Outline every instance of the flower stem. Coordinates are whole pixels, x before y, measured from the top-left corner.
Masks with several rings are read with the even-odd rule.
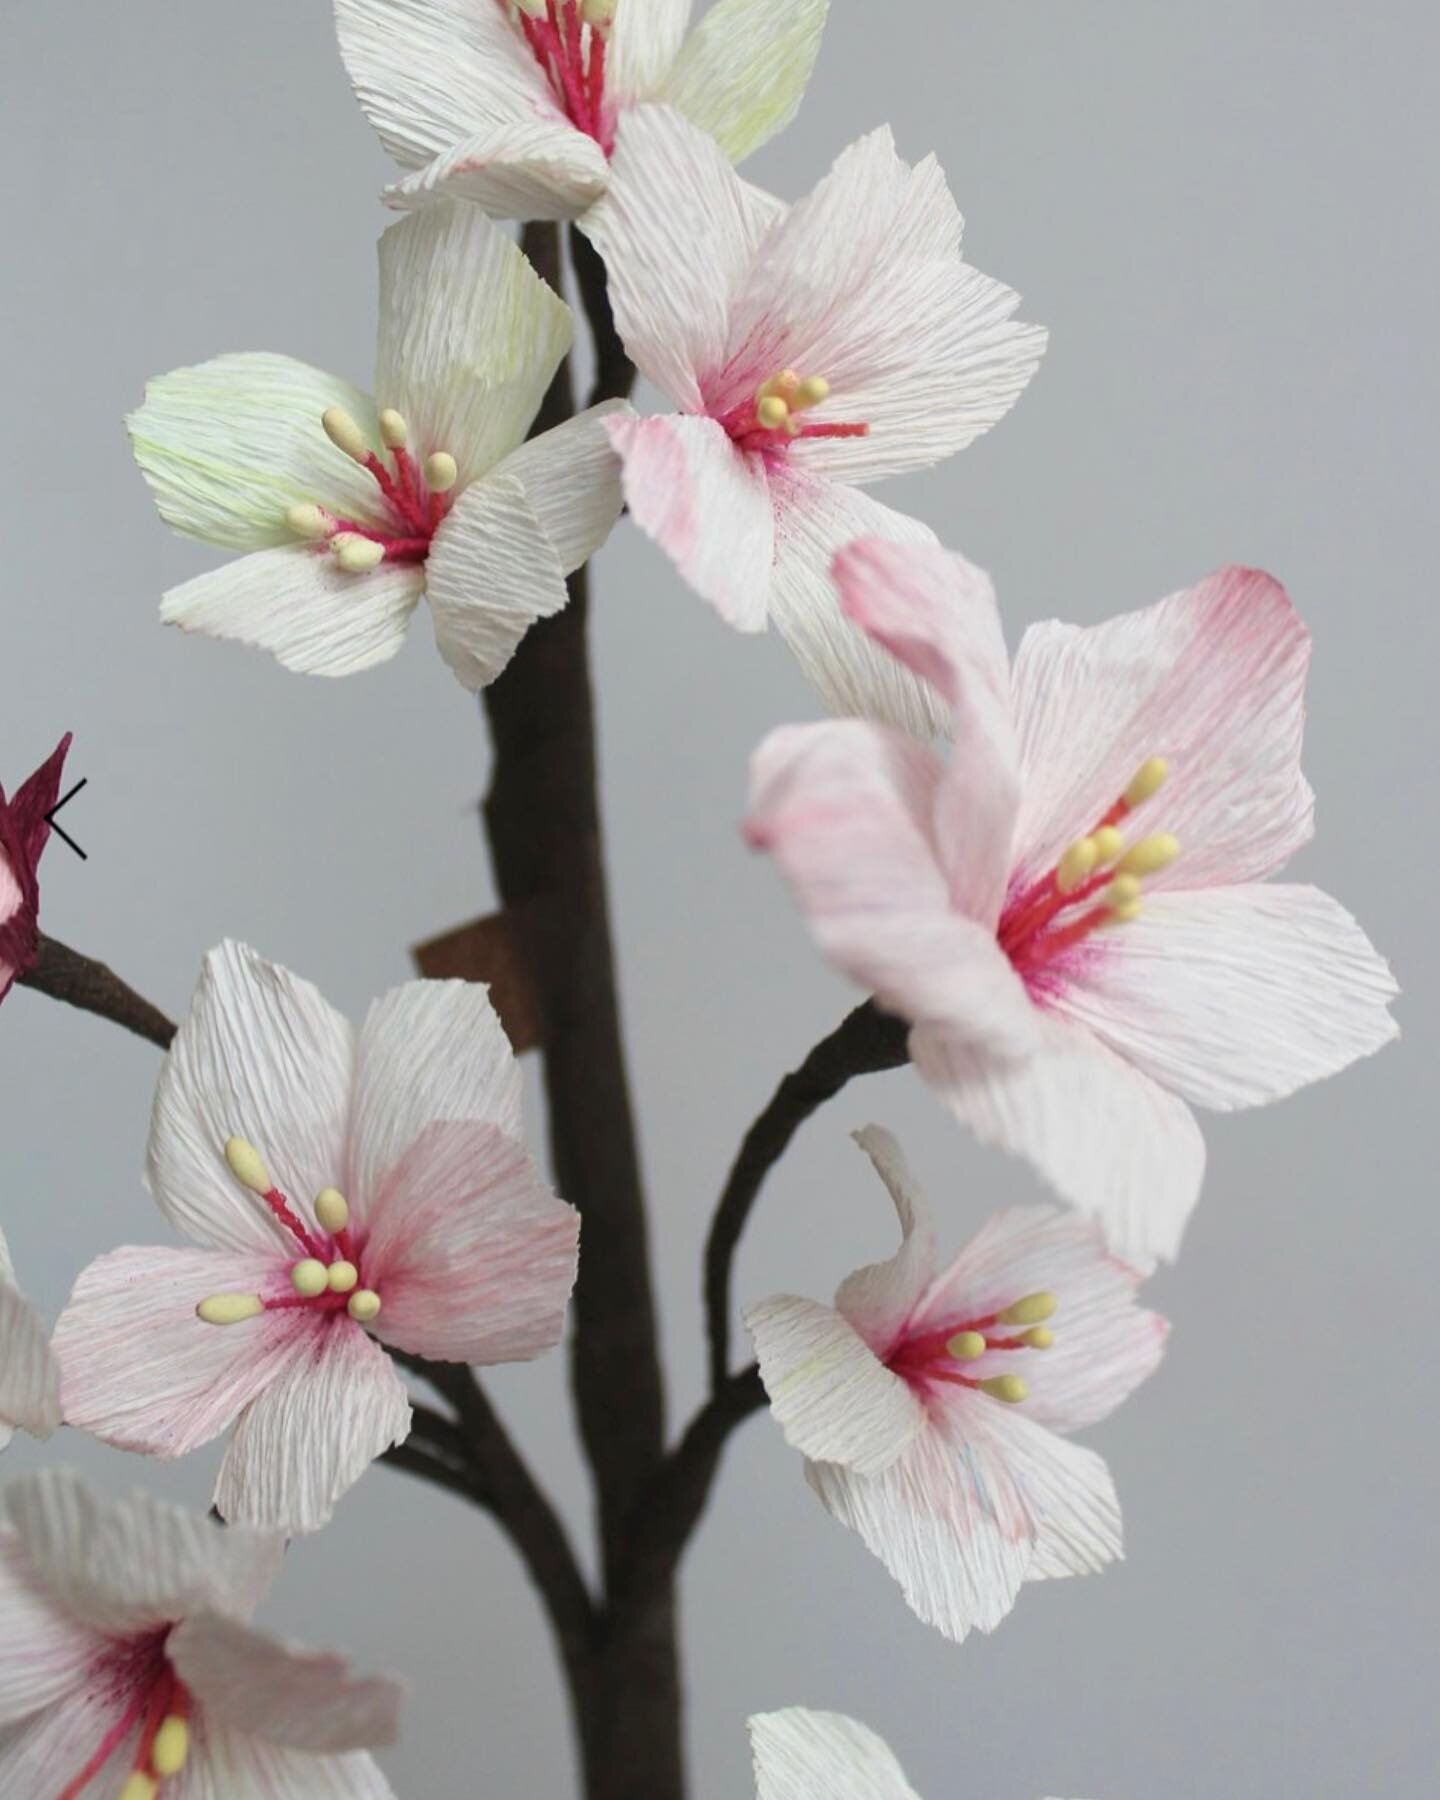
[[[168,1049],[177,1028],[168,1017],[126,984],[107,965],[86,956],[43,934],[39,941],[39,957],[30,969],[18,977],[20,983],[55,999],[110,1020],[163,1049]]]

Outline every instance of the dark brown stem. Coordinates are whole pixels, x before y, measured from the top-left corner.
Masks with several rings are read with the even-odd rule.
[[[633,388],[636,372],[616,328],[602,259],[583,231],[572,225],[569,234],[571,264],[591,329],[595,353],[595,366],[589,400],[592,406],[608,400],[628,397]]]
[[[812,1049],[799,1068],[783,1078],[769,1103],[747,1133],[729,1175],[711,1226],[705,1256],[705,1293],[712,1393],[719,1397],[728,1380],[732,1272],[735,1253],[765,1178],[789,1145],[799,1127],[856,1076],[901,1067],[909,1060],[907,1026],[868,1001],[850,1013],[836,1030]]]
[[[37,962],[18,979],[23,985],[118,1024],[163,1049],[168,1049],[177,1028],[162,1012],[128,986],[105,965],[78,952],[56,940],[41,935]]]

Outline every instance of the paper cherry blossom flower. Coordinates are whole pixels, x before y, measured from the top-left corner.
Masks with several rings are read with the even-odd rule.
[[[53,753],[8,800],[0,787],[0,1002],[4,999],[16,980],[34,966],[39,950],[38,915],[39,904],[38,867],[51,832],[48,816],[56,804],[72,734],[66,733]]]
[[[1283,589],[1267,575],[1232,567],[1147,609],[1087,629],[1052,622],[1030,628],[1010,669],[988,577],[936,548],[902,548],[875,541],[854,544],[834,564],[845,613],[954,708],[954,753],[949,763],[908,737],[853,722],[778,730],[755,754],[748,837],[775,854],[826,957],[912,1025],[909,1050],[921,1075],[980,1138],[1027,1158],[1062,1197],[1101,1220],[1112,1243],[1134,1257],[1173,1256],[1202,1181],[1205,1149],[1190,1104],[1225,1110],[1276,1100],[1379,1049],[1397,1032],[1387,1008],[1397,991],[1387,966],[1346,910],[1314,887],[1262,882],[1311,838],[1313,797],[1299,766],[1310,639]]]
[[[8,1446],[17,1427],[41,1438],[50,1436],[60,1423],[60,1367],[51,1349],[49,1335],[38,1313],[19,1291],[4,1232],[0,1230],[0,1451]]]
[[[531,624],[566,605],[565,578],[602,544],[621,509],[617,470],[602,423],[624,405],[596,408],[524,443],[546,390],[573,339],[573,316],[507,236],[472,207],[449,203],[395,225],[380,241],[380,321],[375,400],[338,378],[281,355],[234,354],[156,379],[129,424],[135,455],[167,523],[190,537],[248,554],[165,595],[160,615],[165,622],[266,649],[291,670],[329,676],[352,674],[394,656],[421,597],[429,600],[439,650],[464,686],[477,689],[498,676]]]
[[[1134,1301],[1141,1274],[1108,1252],[1099,1229],[1071,1213],[1043,1206],[1011,1209],[992,1218],[952,1263],[939,1264],[930,1213],[891,1134],[872,1126],[855,1135],[889,1190],[899,1216],[903,1246],[892,1260],[856,1272],[841,1285],[834,1308],[786,1295],[750,1307],[745,1315],[772,1410],[789,1443],[806,1457],[807,1479],[829,1512],[857,1533],[899,1584],[913,1612],[953,1640],[994,1628],[1009,1612],[1024,1580],[1095,1572],[1121,1555],[1120,1511],[1109,1472],[1101,1458],[1060,1435],[1097,1423],[1152,1373],[1162,1355],[1167,1325]]]
[[[1006,414],[1027,384],[1045,347],[1046,332],[1010,319],[1019,297],[962,261],[960,214],[933,157],[913,169],[897,156],[888,128],[854,143],[809,197],[788,209],[743,182],[712,143],[671,109],[646,107],[621,121],[609,193],[583,223],[605,259],[617,326],[636,365],[679,408],[678,414],[610,420],[607,428],[624,461],[624,491],[634,520],[670,555],[682,575],[733,627],[754,632],[774,623],[830,706],[932,730],[943,717],[927,688],[870,646],[840,615],[828,574],[833,553],[860,534],[933,542],[929,528],[870,499],[856,485],[932,465],[967,445]]]
[[[689,35],[690,0],[335,0],[340,50],[360,103],[388,152],[411,174],[386,193],[392,205],[414,206],[436,195],[460,196],[501,220],[575,218],[603,193],[619,117],[638,102],[658,99],[675,105],[738,161],[788,125],[798,108],[818,52],[829,0],[718,0]]]
[[[878,1735],[846,1715],[795,1707],[778,1712],[753,1716],[748,1722],[758,1800],[919,1800],[893,1753]]]
[[[396,1682],[352,1677],[342,1659],[287,1647],[248,1623],[281,1565],[284,1540],[221,1527],[200,1516],[138,1494],[127,1500],[100,1499],[70,1470],[54,1470],[19,1479],[6,1488],[0,1513],[0,1792],[14,1800],[216,1800],[265,1795],[288,1800],[391,1800],[392,1789],[364,1748],[394,1743],[401,1692]]]
[[[404,1387],[383,1344],[435,1361],[487,1364],[531,1359],[559,1342],[576,1267],[578,1215],[545,1188],[520,1142],[520,1074],[485,990],[467,982],[410,982],[375,1002],[358,1034],[309,983],[229,942],[209,954],[189,1016],[178,1032],[156,1088],[147,1177],[161,1212],[199,1249],[122,1248],[83,1271],[56,1329],[66,1421],[123,1448],[177,1458],[238,1424],[221,1468],[214,1502],[223,1518],[289,1534],[316,1530],[373,1459],[407,1436],[411,1414]]]

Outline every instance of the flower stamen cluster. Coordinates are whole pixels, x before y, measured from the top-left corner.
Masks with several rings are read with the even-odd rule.
[[[374,451],[357,421],[342,407],[327,408],[321,422],[329,441],[373,476],[390,517],[391,530],[339,517],[314,503],[292,505],[285,517],[292,532],[330,552],[342,569],[354,574],[370,572],[386,560],[419,565],[427,560],[433,535],[448,512],[459,471],[455,458],[446,451],[431,452],[419,466],[409,450],[409,427],[404,417],[392,408],[380,412],[380,432],[391,461],[390,469]]]
[[[1044,1322],[1054,1316],[1058,1303],[1052,1291],[1038,1291],[1022,1297],[1010,1305],[975,1318],[967,1318],[901,1341],[885,1360],[890,1370],[913,1383],[939,1381],[975,1390],[1008,1405],[1018,1405],[1029,1397],[1029,1385],[1022,1375],[1007,1370],[979,1378],[959,1372],[953,1363],[971,1363],[996,1352],[1044,1351],[1054,1346],[1056,1333]],[[995,1335],[995,1326],[1025,1326],[1018,1335]]]
[[[118,1800],[157,1800],[166,1781],[183,1773],[190,1758],[191,1738],[189,1719],[192,1706],[191,1697],[164,1654],[165,1633],[161,1633],[152,1650],[139,1652],[145,1661],[155,1660],[152,1673],[139,1681],[128,1704],[109,1729],[81,1771],[60,1790],[59,1800],[80,1800],[138,1726],[140,1735],[129,1775],[119,1792]]]
[[[802,414],[824,403],[831,393],[830,383],[822,376],[803,377],[794,369],[786,369],[766,380],[757,390],[754,405],[740,404],[719,421],[738,448],[745,451],[771,452],[786,449],[792,441],[804,438],[868,437],[870,426],[863,422],[802,423]]]

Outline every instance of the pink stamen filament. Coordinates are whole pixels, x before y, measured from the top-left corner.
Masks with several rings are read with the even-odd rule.
[[[1109,866],[1098,870],[1070,891],[1060,892],[1056,867],[1034,882],[1007,907],[998,929],[999,944],[1014,965],[1023,969],[1042,965],[1081,942],[1110,919],[1108,908],[1096,907],[1057,931],[1047,934],[1047,929],[1060,913],[1086,902],[1115,879],[1114,868]],[[1098,821],[1090,835],[1121,823],[1134,809],[1122,794]]]
[[[77,1776],[60,1791],[58,1800],[77,1800],[101,1772],[127,1737],[143,1722],[140,1744],[132,1772],[145,1770],[153,1753],[154,1740],[164,1719],[174,1711],[184,1717],[189,1705],[189,1696],[178,1683],[167,1662],[151,1685],[141,1684],[123,1714],[105,1735],[95,1752]]]
[[[607,156],[613,152],[613,132],[606,124],[604,98],[606,39],[603,31],[582,21],[579,0],[547,0],[547,13],[539,19],[521,11],[518,20],[535,57],[572,124],[598,143]]]
[[[983,1386],[982,1379],[962,1373],[947,1346],[956,1336],[969,1332],[985,1335],[1000,1319],[998,1311],[901,1341],[885,1360],[891,1371],[906,1379],[936,1380],[973,1389]],[[984,1354],[1032,1350],[1037,1347],[1022,1337],[987,1337]]]
[[[272,1187],[263,1197],[273,1214],[282,1226],[292,1235],[308,1256],[323,1260],[325,1254],[322,1242],[312,1234],[295,1213],[284,1195],[277,1189]]]

